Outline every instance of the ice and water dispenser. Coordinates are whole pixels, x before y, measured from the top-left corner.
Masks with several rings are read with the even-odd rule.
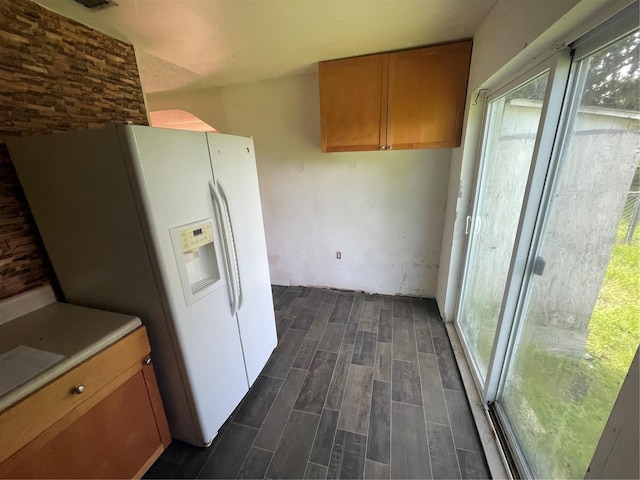
[[[186,304],[190,305],[214,290],[220,283],[220,276],[214,241],[212,221],[211,219],[170,229],[173,247]]]

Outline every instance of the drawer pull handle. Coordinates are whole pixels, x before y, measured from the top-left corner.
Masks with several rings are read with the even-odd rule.
[[[85,391],[85,387],[84,385],[80,385],[72,389],[73,393],[78,395],[83,393]]]
[[[148,357],[143,360],[144,365],[151,365],[152,363],[152,361],[150,357]]]

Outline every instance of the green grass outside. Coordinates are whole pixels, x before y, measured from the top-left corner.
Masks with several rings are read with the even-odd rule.
[[[614,247],[597,302],[589,324],[585,352],[591,356],[590,360],[551,354],[533,343],[523,345],[514,368],[521,380],[511,387],[509,399],[518,399],[505,406],[513,418],[514,427],[529,456],[530,464],[539,466],[534,473],[540,478],[583,478],[603,429],[639,343],[640,335],[640,235],[630,244],[621,243],[626,231],[627,225],[621,224],[618,233],[618,242]]]
[[[537,465],[534,473],[540,478],[583,478],[596,446],[640,341],[640,232],[636,233],[634,241],[630,244],[623,243],[628,227],[628,222],[621,222],[617,238],[589,324],[585,350],[590,359],[572,357],[548,352],[534,341],[522,343],[510,379],[509,390],[503,403],[532,466]],[[469,339],[473,349],[485,362],[489,359],[498,307],[486,303],[487,296],[474,292],[471,309],[481,328]],[[535,322],[529,322],[523,338],[535,339]]]

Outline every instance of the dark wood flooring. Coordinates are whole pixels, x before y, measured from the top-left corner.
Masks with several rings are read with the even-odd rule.
[[[469,479],[490,478],[488,469],[446,331],[433,300],[386,296],[313,288],[273,286],[273,291],[279,343],[259,378],[208,449],[197,448],[175,440],[147,473],[145,478],[403,478],[464,478]]]

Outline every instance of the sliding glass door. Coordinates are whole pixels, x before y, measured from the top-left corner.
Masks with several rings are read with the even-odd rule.
[[[640,233],[636,227],[640,219],[640,71],[639,67],[640,35],[637,31],[622,36],[609,33],[576,49],[570,72],[562,80],[554,71],[530,74],[525,82],[489,97],[485,123],[484,145],[477,177],[473,211],[467,230],[469,238],[456,326],[481,391],[508,443],[508,450],[521,475],[542,478],[583,478],[640,340]]]
[[[519,215],[525,192],[541,115],[541,108],[549,73],[546,71],[516,87],[489,100],[484,150],[479,175],[480,180],[473,214],[467,219],[467,232],[470,236],[463,297],[458,317],[458,327],[466,345],[471,352],[471,358],[480,381],[484,382],[490,358],[518,225]]]
[[[566,129],[560,140],[561,147],[547,194],[547,202],[524,280],[519,326],[497,401],[534,476],[546,478],[583,478],[609,414],[637,348],[640,335],[640,241],[634,230],[633,214],[638,208],[637,175],[639,152],[638,72],[636,57],[635,80],[629,64],[629,54],[638,51],[638,35],[634,35],[576,62]]]

